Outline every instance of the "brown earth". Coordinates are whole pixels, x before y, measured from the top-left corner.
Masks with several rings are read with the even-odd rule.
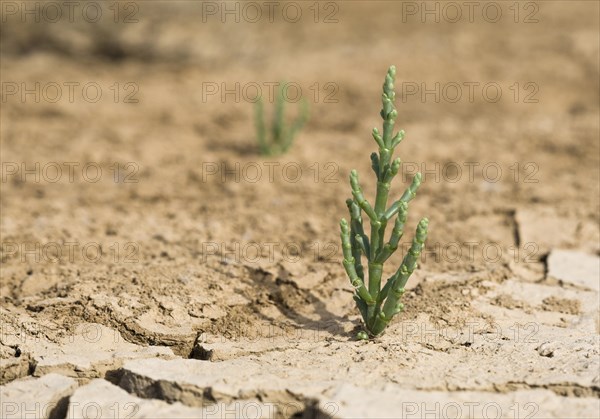
[[[328,412],[313,401],[336,400],[335,384],[343,381],[378,392],[388,385],[433,395],[471,390],[482,402],[501,394],[543,389],[551,392],[540,418],[567,399],[582,398],[570,413],[583,417],[596,408],[600,393],[598,289],[550,275],[547,257],[555,249],[575,250],[597,259],[599,255],[599,4],[591,1],[520,2],[518,18],[508,2],[495,2],[504,14],[496,24],[475,13],[473,21],[451,23],[443,11],[439,23],[407,13],[406,7],[424,7],[422,2],[363,1],[319,3],[318,24],[310,2],[292,2],[304,12],[296,24],[279,15],[253,23],[205,14],[201,2],[122,2],[118,22],[105,4],[101,21],[32,22],[5,10],[0,28],[2,97],[1,126],[2,193],[1,214],[2,383],[55,371],[76,378],[81,386],[100,376],[143,398],[164,398],[135,389],[121,357],[87,368],[67,359],[79,353],[73,341],[89,323],[116,337],[113,343],[171,347],[173,354],[128,348],[128,358],[151,356],[228,363],[223,372],[264,367],[280,379],[279,390],[298,395],[305,415]],[[420,216],[431,219],[427,249],[403,299],[406,309],[381,338],[367,343],[353,340],[361,324],[342,265],[337,222],[347,214],[348,172],[356,167],[368,198],[375,194],[369,155],[376,148],[369,132],[379,119],[381,82],[389,64],[396,64],[398,124],[408,135],[397,151],[406,165],[391,189],[399,197],[419,166],[426,178],[410,208],[404,251]],[[297,83],[310,106],[310,120],[286,155],[266,158],[257,153],[250,91],[283,80]],[[280,393],[260,393],[261,383],[250,382],[251,395],[233,398],[282,402]],[[102,97],[95,103],[81,92],[86,82],[100,86]],[[380,414],[353,406],[336,413],[343,417]],[[386,266],[386,274],[394,272],[405,252],[397,252]],[[301,389],[315,383],[329,383],[314,394]],[[62,350],[68,358],[43,364]],[[184,397],[164,400],[196,406]],[[68,82],[75,82],[73,101],[68,98]],[[54,101],[54,83],[60,85],[62,96]],[[452,101],[457,84],[463,97]],[[137,22],[122,22],[127,11]],[[36,94],[22,95],[24,88],[38,90]],[[471,101],[468,85],[476,87]],[[494,102],[496,87],[503,95]]]

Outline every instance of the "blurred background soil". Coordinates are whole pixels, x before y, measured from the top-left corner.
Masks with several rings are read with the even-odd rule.
[[[397,126],[408,133],[397,152],[406,165],[392,186],[392,197],[400,197],[416,170],[424,171],[424,181],[411,207],[404,242],[409,244],[419,217],[430,218],[430,234],[421,267],[412,277],[403,319],[415,319],[424,312],[432,323],[459,325],[471,316],[486,318],[470,302],[494,285],[511,279],[521,283],[548,283],[546,258],[551,248],[573,249],[599,255],[599,3],[584,1],[492,2],[502,13],[500,18],[482,2],[470,19],[466,5],[458,22],[445,2],[346,1],[340,2],[280,2],[270,22],[266,6],[256,23],[253,2],[134,1],[102,3],[100,19],[82,1],[70,22],[67,7],[61,6],[62,18],[53,23],[54,9],[42,9],[40,22],[21,12],[26,2],[2,2],[1,51],[2,268],[1,295],[5,321],[27,314],[32,321],[56,324],[48,340],[70,331],[82,320],[117,328],[129,342],[171,346],[178,355],[189,356],[199,333],[232,338],[248,333],[248,328],[266,324],[282,329],[325,330],[336,339],[350,340],[359,322],[342,265],[337,227],[350,193],[347,176],[356,167],[367,195],[372,200],[375,188],[368,155],[377,149],[369,131],[380,124],[381,87],[388,65],[397,65]],[[279,157],[258,156],[253,121],[253,101],[257,85],[266,96],[271,85],[289,81],[310,105],[310,120],[288,153]],[[404,256],[398,253],[385,268],[392,274]],[[559,311],[573,302],[550,301],[546,308]],[[512,300],[500,295],[495,304],[515,309]],[[421,15],[425,7],[439,7],[438,23],[435,15]],[[221,15],[226,7],[239,8],[241,15]],[[286,111],[292,118],[299,104],[289,103]],[[509,290],[511,298],[528,299]]]

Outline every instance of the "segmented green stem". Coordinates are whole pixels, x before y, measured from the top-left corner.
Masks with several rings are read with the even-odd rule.
[[[397,271],[390,279],[392,285],[389,291],[382,310],[378,312],[372,328],[370,331],[373,335],[378,335],[383,331],[394,315],[398,314],[403,308],[403,304],[399,301],[404,292],[404,288],[411,274],[415,270],[427,236],[428,226],[429,222],[427,218],[423,218],[419,223],[411,247],[405,257],[400,267]]]
[[[408,205],[407,203],[402,202],[400,206],[399,213],[398,217],[396,219],[389,242],[383,247],[377,256],[376,259],[379,263],[383,263],[397,250],[399,241],[403,234],[404,225],[405,225],[407,217]]]
[[[352,285],[361,299],[368,305],[373,305],[374,301],[366,288],[362,279],[358,275],[355,268],[355,261],[352,255],[352,248],[350,238],[350,232],[348,224],[346,220],[343,218],[340,224],[341,232],[342,247],[344,258],[343,264]]]
[[[359,184],[358,174],[356,170],[352,170],[350,176],[350,180],[352,192],[354,198],[356,202],[359,206],[365,212],[372,222],[377,222],[377,217],[375,212],[368,201],[366,199]]]
[[[394,202],[386,212],[384,215],[385,219],[389,220],[399,211],[401,203],[407,203],[411,201],[416,195],[416,193],[421,183],[422,176],[420,172],[414,176],[411,184],[406,190],[400,199]]]
[[[383,87],[381,116],[383,120],[383,132],[374,127],[372,134],[380,152],[371,154],[371,166],[376,176],[377,186],[374,207],[367,201],[361,188],[356,170],[350,172],[350,182],[353,199],[346,200],[351,217],[350,228],[344,219],[341,223],[341,235],[345,269],[356,292],[354,298],[361,313],[369,336],[376,336],[383,332],[393,316],[401,311],[403,306],[399,301],[408,278],[415,269],[427,235],[428,221],[424,218],[418,225],[417,232],[410,249],[396,273],[390,277],[381,290],[382,266],[397,249],[402,236],[407,218],[408,204],[416,195],[422,179],[420,172],[415,175],[410,185],[399,199],[387,208],[392,181],[399,172],[401,165],[400,157],[392,160],[394,150],[406,135],[402,129],[394,135],[393,130],[398,113],[394,106],[395,94],[394,89],[395,67],[391,66],[388,71]],[[388,221],[397,214],[388,243],[384,238]],[[363,227],[362,210],[368,217],[371,229],[368,239]],[[368,280],[365,279],[365,273],[361,260],[363,256],[368,260]],[[361,334],[359,338],[364,338],[367,334]]]

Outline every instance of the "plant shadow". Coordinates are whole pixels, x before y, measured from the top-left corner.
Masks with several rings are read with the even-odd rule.
[[[246,266],[250,274],[250,278],[254,284],[269,291],[269,298],[275,305],[280,313],[295,325],[302,327],[304,329],[315,332],[315,336],[324,337],[328,334],[345,340],[352,336],[351,332],[346,331],[347,326],[350,322],[347,318],[331,312],[326,306],[324,302],[310,290],[305,290],[301,289],[292,281],[283,279],[279,276],[273,279],[273,274],[260,268]],[[314,308],[313,313],[317,315],[317,319],[308,317],[300,312],[292,305],[288,303],[288,294],[295,294],[292,298],[300,299],[306,304]],[[280,319],[274,318],[257,311],[257,315],[263,320],[274,324],[282,321]]]

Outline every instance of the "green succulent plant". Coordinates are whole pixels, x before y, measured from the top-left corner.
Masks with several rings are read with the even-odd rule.
[[[417,173],[413,178],[411,184],[400,198],[387,207],[392,180],[399,172],[401,165],[400,157],[392,160],[393,152],[403,139],[405,134],[402,129],[394,135],[393,131],[397,115],[394,103],[395,97],[394,86],[396,70],[393,65],[388,70],[383,87],[381,116],[383,120],[383,133],[374,127],[372,135],[379,147],[379,153],[371,153],[372,168],[376,175],[377,183],[375,202],[373,207],[364,197],[356,170],[351,170],[350,181],[353,198],[346,201],[350,215],[350,224],[343,218],[340,223],[344,268],[355,290],[354,299],[362,316],[365,329],[358,334],[358,339],[366,339],[380,335],[395,315],[401,312],[405,306],[400,302],[406,284],[410,276],[415,269],[426,239],[429,223],[427,218],[421,219],[417,226],[416,233],[411,245],[400,266],[381,289],[383,265],[397,249],[405,227],[409,202],[415,197],[422,180],[421,173]],[[386,243],[384,237],[387,225],[396,216],[390,238]],[[370,225],[370,238],[366,235],[362,215],[363,211],[368,218]],[[363,257],[367,260],[366,270],[362,263]]]
[[[264,104],[261,96],[255,104],[255,123],[257,140],[260,154],[269,156],[283,154],[290,148],[296,135],[303,127],[308,119],[308,106],[305,100],[301,100],[300,110],[298,115],[291,125],[286,125],[284,115],[286,101],[284,96],[283,87],[286,83],[280,83],[276,92],[273,117],[269,132],[267,131],[264,114]]]

